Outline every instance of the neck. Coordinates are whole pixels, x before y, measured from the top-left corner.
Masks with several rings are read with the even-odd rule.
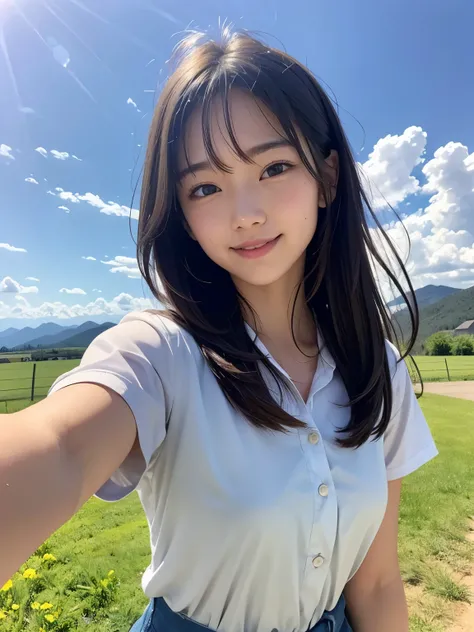
[[[242,309],[245,320],[257,333],[262,342],[271,341],[276,344],[289,345],[294,345],[293,336],[301,347],[313,346],[317,339],[316,328],[313,316],[306,302],[303,287],[297,292],[301,276],[289,275],[270,285],[262,286],[249,285],[237,280],[233,280],[239,292],[251,306],[252,311],[244,304]]]

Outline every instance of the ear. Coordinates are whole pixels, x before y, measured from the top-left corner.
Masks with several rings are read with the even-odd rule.
[[[339,158],[338,154],[336,150],[331,150],[330,154],[325,160],[325,175],[328,180],[330,188],[330,202],[334,201],[336,195],[339,171]],[[323,191],[321,190],[319,202],[319,207],[326,208],[326,201],[323,194]]]

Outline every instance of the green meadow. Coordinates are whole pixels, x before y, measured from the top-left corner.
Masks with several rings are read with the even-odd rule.
[[[147,524],[137,494],[117,503],[106,503],[92,497],[74,517],[53,534],[14,576],[9,589],[0,593],[0,610],[7,614],[0,624],[1,632],[26,632],[84,630],[91,632],[127,632],[148,603],[140,584],[141,576],[149,561],[149,538]],[[468,572],[474,562],[474,545],[465,539],[470,517],[474,511],[474,407],[472,402],[426,394],[421,401],[441,455],[404,480],[401,506],[399,548],[401,569],[406,588],[410,611],[410,631],[415,632],[443,632],[456,613],[456,604],[469,601],[470,596],[462,582],[462,576]],[[9,402],[17,410],[24,404],[19,402]]]

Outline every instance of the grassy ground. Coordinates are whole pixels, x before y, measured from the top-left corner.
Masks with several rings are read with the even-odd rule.
[[[45,396],[50,386],[58,376],[68,371],[78,365],[81,360],[56,360],[54,361],[43,361],[35,363],[31,362],[20,362],[8,364],[4,364],[0,363],[0,407],[2,400],[30,399],[31,394],[33,369],[33,365],[36,364],[35,386],[35,400]]]
[[[449,379],[446,367],[447,362],[451,381],[474,380],[474,356],[433,357],[427,356],[416,356],[415,359],[424,381],[444,381]],[[0,364],[0,412],[4,412],[5,406],[5,401],[18,400],[28,400],[31,394],[33,362],[19,362],[10,364]],[[57,361],[45,361],[36,363],[35,391],[35,399],[44,397],[54,380],[63,373],[68,371],[79,364],[80,360],[59,360]],[[410,359],[408,365],[415,381],[418,379]]]
[[[455,381],[474,380],[474,356],[415,356],[415,360],[417,364],[424,381],[448,381],[448,370],[451,381]],[[414,368],[409,359],[408,364],[410,370],[414,375]]]
[[[460,581],[474,560],[474,547],[465,540],[469,516],[474,513],[474,406],[471,402],[425,394],[421,401],[441,455],[404,480],[400,519],[400,565],[407,589],[411,619],[410,632],[441,632],[445,630],[456,603],[469,598]],[[147,524],[137,495],[133,494],[119,503],[106,503],[93,498],[67,523],[56,532],[23,568],[38,568],[44,579],[44,589],[33,597],[40,603],[45,602],[63,609],[57,621],[43,629],[64,632],[70,630],[88,630],[92,632],[128,632],[132,624],[141,614],[147,603],[140,586],[141,575],[149,561],[149,540]],[[23,584],[33,580],[13,579],[22,609],[27,598]],[[26,618],[17,630],[29,632],[40,630],[39,623],[26,623]],[[41,557],[45,552],[53,554],[57,559],[44,571]],[[104,587],[101,583],[111,570],[119,581]],[[37,615],[39,621],[44,614]]]

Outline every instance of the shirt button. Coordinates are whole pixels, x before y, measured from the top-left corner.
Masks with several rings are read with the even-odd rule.
[[[320,555],[317,556],[312,559],[312,563],[314,568],[318,568],[322,566],[324,562],[324,558]]]
[[[308,436],[308,441],[312,444],[317,444],[319,441],[319,437],[318,433],[314,432],[311,432]]]
[[[329,489],[327,485],[325,484],[321,484],[318,489],[319,494],[323,497],[327,497],[329,492]]]

